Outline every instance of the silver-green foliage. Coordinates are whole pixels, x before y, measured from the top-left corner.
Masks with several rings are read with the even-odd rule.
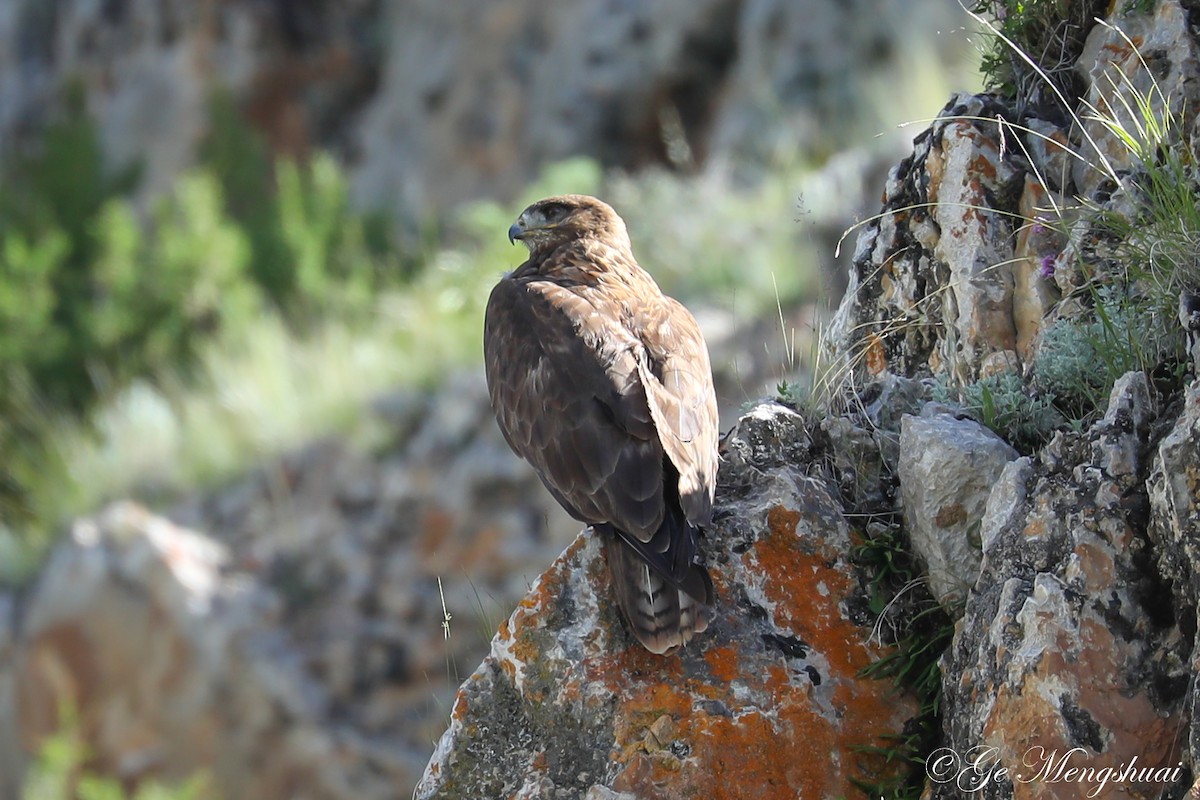
[[[933,393],[934,400],[959,407],[1023,452],[1031,452],[1049,439],[1053,432],[1064,425],[1067,421],[1055,406],[1053,396],[1032,391],[1016,373],[1007,372],[987,377],[963,386],[954,386],[943,380],[935,383]]]
[[[1126,372],[1138,370],[1153,374],[1162,367],[1168,368],[1181,357],[1183,345],[1183,335],[1173,321],[1164,317],[1156,305],[1105,289],[1097,292],[1092,313],[1076,319],[1060,318],[1045,331],[1032,371],[1033,382],[1039,391],[1054,398],[1056,403],[1069,418],[1082,421],[1105,407],[1110,390],[1117,379]]]

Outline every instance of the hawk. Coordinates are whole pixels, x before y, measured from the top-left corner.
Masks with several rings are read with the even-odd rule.
[[[588,195],[563,195],[542,200],[526,208],[507,232],[511,243],[519,240],[529,248],[529,259],[499,281],[489,297],[485,316],[484,347],[489,395],[499,426],[510,447],[533,466],[547,488],[566,511],[601,535],[617,602],[636,639],[657,655],[684,644],[707,627],[707,607],[713,604],[713,586],[706,570],[694,562],[699,528],[710,523],[717,469],[718,415],[707,347],[694,317],[677,301],[663,294],[651,276],[636,263],[624,222],[609,205]]]

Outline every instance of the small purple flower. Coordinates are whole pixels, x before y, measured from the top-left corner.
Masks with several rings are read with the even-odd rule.
[[[1047,255],[1042,257],[1041,262],[1040,273],[1041,277],[1048,280],[1053,278],[1056,271],[1058,255]]]
[[[1032,229],[1032,234],[1037,235],[1042,233],[1046,230],[1046,226],[1042,224],[1042,222],[1038,221],[1033,224]]]

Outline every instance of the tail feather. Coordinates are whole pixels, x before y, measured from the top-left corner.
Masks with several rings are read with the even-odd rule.
[[[597,526],[603,533],[616,534],[605,536],[606,555],[618,604],[633,634],[646,649],[656,654],[662,654],[675,647],[684,645],[696,634],[704,631],[708,624],[708,608],[713,602],[713,586],[706,570],[701,566],[689,563],[682,569],[673,564],[675,575],[669,575],[642,555],[629,539],[607,525]],[[691,539],[695,534],[693,528],[685,534]]]

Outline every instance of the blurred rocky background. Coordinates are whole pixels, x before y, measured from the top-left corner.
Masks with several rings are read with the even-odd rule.
[[[978,88],[975,24],[953,0],[822,3],[773,0],[627,1],[239,0],[0,1],[0,605],[0,797],[135,796],[161,782],[183,797],[408,797],[448,720],[455,688],[475,670],[499,624],[578,531],[504,445],[492,423],[478,366],[482,305],[495,278],[521,261],[503,234],[524,203],[557,191],[591,192],[607,198],[627,219],[641,262],[698,314],[713,352],[725,429],[758,397],[814,383],[823,359],[815,331],[851,275],[850,251],[834,256],[843,230],[877,211],[889,168],[911,150],[910,141],[953,91]]]

